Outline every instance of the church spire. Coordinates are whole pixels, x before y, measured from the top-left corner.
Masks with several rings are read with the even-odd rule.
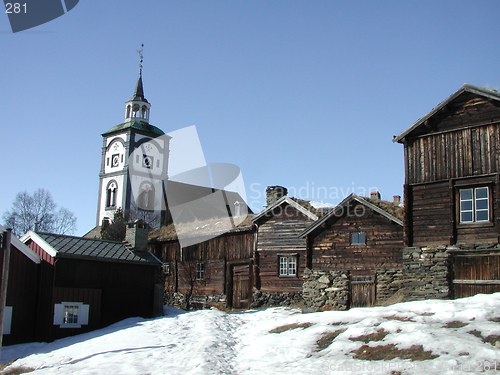
[[[140,70],[138,79],[134,93],[134,96],[126,102],[125,122],[134,121],[140,121],[148,123],[149,121],[150,104],[144,96],[144,92],[142,76],[143,62],[143,50],[144,44],[141,44],[141,50],[136,51],[140,56],[140,65],[139,63]]]

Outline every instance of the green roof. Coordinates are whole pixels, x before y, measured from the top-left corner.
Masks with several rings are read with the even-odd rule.
[[[134,129],[150,133],[157,135],[163,135],[165,134],[162,130],[155,126],[141,121],[130,121],[115,126],[110,129],[106,132],[101,135],[105,135],[116,132],[131,128]]]
[[[103,260],[119,262],[128,262],[144,264],[152,264],[156,265],[161,262],[153,255],[147,251],[141,252],[134,252],[128,249],[124,242],[120,242],[96,239],[91,239],[64,235],[45,233],[35,233],[51,246],[54,250],[58,252],[58,256],[69,258],[86,258],[98,260]]]

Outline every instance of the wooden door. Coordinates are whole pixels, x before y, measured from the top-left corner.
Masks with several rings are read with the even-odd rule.
[[[251,290],[250,267],[249,263],[244,265],[236,265],[232,267],[232,307],[238,309],[244,309],[249,308],[250,304],[251,296]]]
[[[472,296],[476,294],[483,293],[488,294],[500,291],[500,255],[455,255],[452,260],[454,277],[453,282],[453,294],[455,298],[460,298]]]
[[[350,307],[366,307],[373,306],[375,302],[375,275],[351,275],[350,290]]]

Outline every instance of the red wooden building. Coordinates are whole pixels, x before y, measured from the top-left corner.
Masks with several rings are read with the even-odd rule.
[[[135,316],[150,317],[161,314],[162,287],[158,287],[161,262],[146,250],[147,242],[147,229],[140,221],[129,224],[126,243],[54,234],[29,232],[19,240],[13,238],[13,246],[7,305],[12,307],[11,334],[5,335],[5,342],[9,344],[31,341],[48,341],[101,328],[126,318]]]
[[[14,236],[11,237],[11,254],[9,272],[9,278],[4,323],[4,330],[3,345],[11,345],[26,342],[35,341],[36,337],[36,313],[38,306],[38,279],[40,270],[41,260],[39,256]],[[4,256],[3,249],[0,249],[0,269],[3,269],[3,262]],[[2,232],[6,230],[0,224],[0,231]]]

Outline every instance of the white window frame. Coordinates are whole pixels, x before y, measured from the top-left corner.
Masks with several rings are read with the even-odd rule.
[[[203,280],[205,275],[205,264],[201,262],[197,263],[196,264],[196,280]]]
[[[162,268],[163,274],[167,276],[171,275],[170,274],[170,263],[163,263]]]
[[[482,223],[486,223],[490,221],[490,194],[488,186],[479,186],[481,187],[476,187],[461,189],[459,191],[459,220],[461,224]],[[478,219],[478,213],[486,213],[487,217],[486,219]],[[480,192],[486,191],[486,197],[478,196]],[[486,202],[486,208],[480,207],[480,204]],[[464,219],[465,215],[471,216],[471,219],[469,220]],[[470,192],[470,198],[464,196],[466,192]],[[463,207],[468,206],[470,207]]]
[[[89,319],[89,305],[82,302],[62,302],[59,304],[54,304],[54,319],[53,324],[58,325],[62,328],[81,328],[82,325],[88,325]],[[72,309],[76,309],[77,313],[77,317],[76,322],[69,322],[65,321],[68,319],[67,313],[70,308]]]
[[[297,274],[297,256],[295,255],[291,256],[287,255],[280,255],[279,258],[279,276],[296,276]]]

